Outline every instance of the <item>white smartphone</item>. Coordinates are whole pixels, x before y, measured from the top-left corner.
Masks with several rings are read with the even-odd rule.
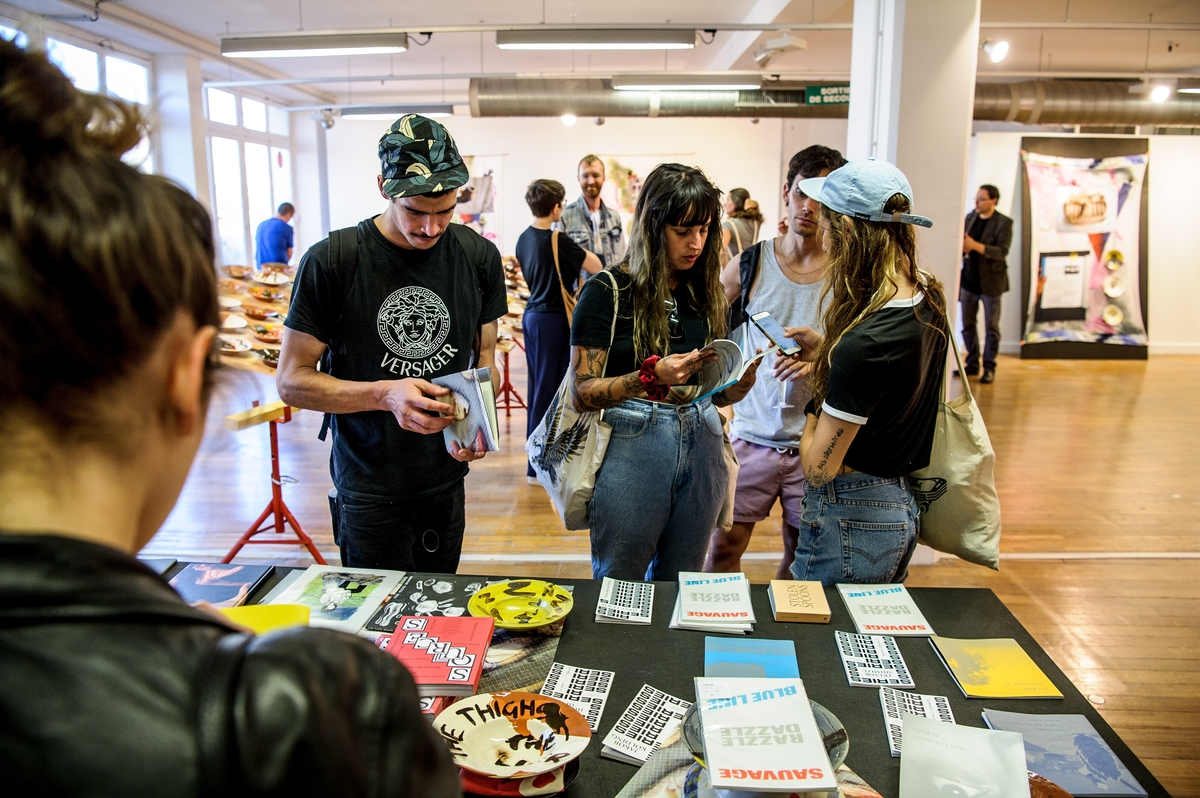
[[[751,315],[750,319],[755,325],[771,342],[777,346],[784,355],[791,356],[800,352],[802,348],[786,335],[786,331],[770,313],[766,311]]]

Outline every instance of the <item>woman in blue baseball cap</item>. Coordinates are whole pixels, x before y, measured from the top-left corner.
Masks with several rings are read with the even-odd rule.
[[[871,584],[903,581],[917,540],[919,513],[906,475],[928,465],[940,396],[948,336],[945,295],[937,278],[917,266],[915,225],[931,227],[930,219],[911,214],[912,191],[902,171],[885,162],[867,158],[849,163],[825,177],[801,181],[800,190],[823,203],[819,225],[828,260],[827,283],[822,295],[824,336],[804,327],[788,331],[802,345],[802,357],[813,363],[809,384],[814,397],[806,409],[807,421],[799,449],[809,488],[804,500],[798,545],[791,571],[794,579]]]

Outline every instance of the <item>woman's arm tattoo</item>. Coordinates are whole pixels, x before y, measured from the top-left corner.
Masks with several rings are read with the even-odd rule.
[[[615,406],[629,398],[644,395],[644,389],[636,372],[606,379],[604,375],[609,349],[600,347],[577,347],[573,355],[575,379],[571,383],[572,396],[577,405],[592,410],[598,410]]]
[[[821,487],[833,479],[836,474],[830,475],[827,468],[829,459],[838,442],[845,431],[841,426],[835,429],[833,438],[823,451],[821,458],[815,466],[812,473],[806,477],[808,484],[813,487]]]

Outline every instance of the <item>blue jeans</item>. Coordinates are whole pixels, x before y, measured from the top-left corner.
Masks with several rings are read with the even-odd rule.
[[[719,415],[710,402],[677,406],[633,399],[605,411],[604,420],[613,427],[610,442],[596,479],[595,491],[589,509],[593,578],[611,577],[626,580],[677,580],[679,571],[701,571],[707,552],[709,539],[725,499],[729,476],[723,454],[724,434]]]
[[[805,495],[797,548],[791,570],[793,579],[819,581],[826,586],[838,583],[877,584],[904,581],[917,538],[919,512],[906,477],[882,478],[858,472],[840,475],[820,488],[810,487]]]
[[[985,338],[982,355],[983,367],[987,369],[995,369],[1000,339],[1001,297],[976,294],[965,289],[960,289],[960,301],[962,309],[962,328],[963,340],[967,353],[964,366],[969,372],[978,369],[980,358],[977,324],[978,305],[982,302],[984,308]]]

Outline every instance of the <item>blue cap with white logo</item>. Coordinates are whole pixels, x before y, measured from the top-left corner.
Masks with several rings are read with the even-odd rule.
[[[911,186],[903,173],[895,166],[885,161],[868,158],[853,161],[832,172],[826,177],[811,178],[800,181],[797,186],[803,193],[835,211],[854,218],[878,222],[908,223],[932,228],[932,220],[924,216],[900,213],[884,213],[884,207],[893,195],[902,194],[908,199],[911,208],[913,202]]]

